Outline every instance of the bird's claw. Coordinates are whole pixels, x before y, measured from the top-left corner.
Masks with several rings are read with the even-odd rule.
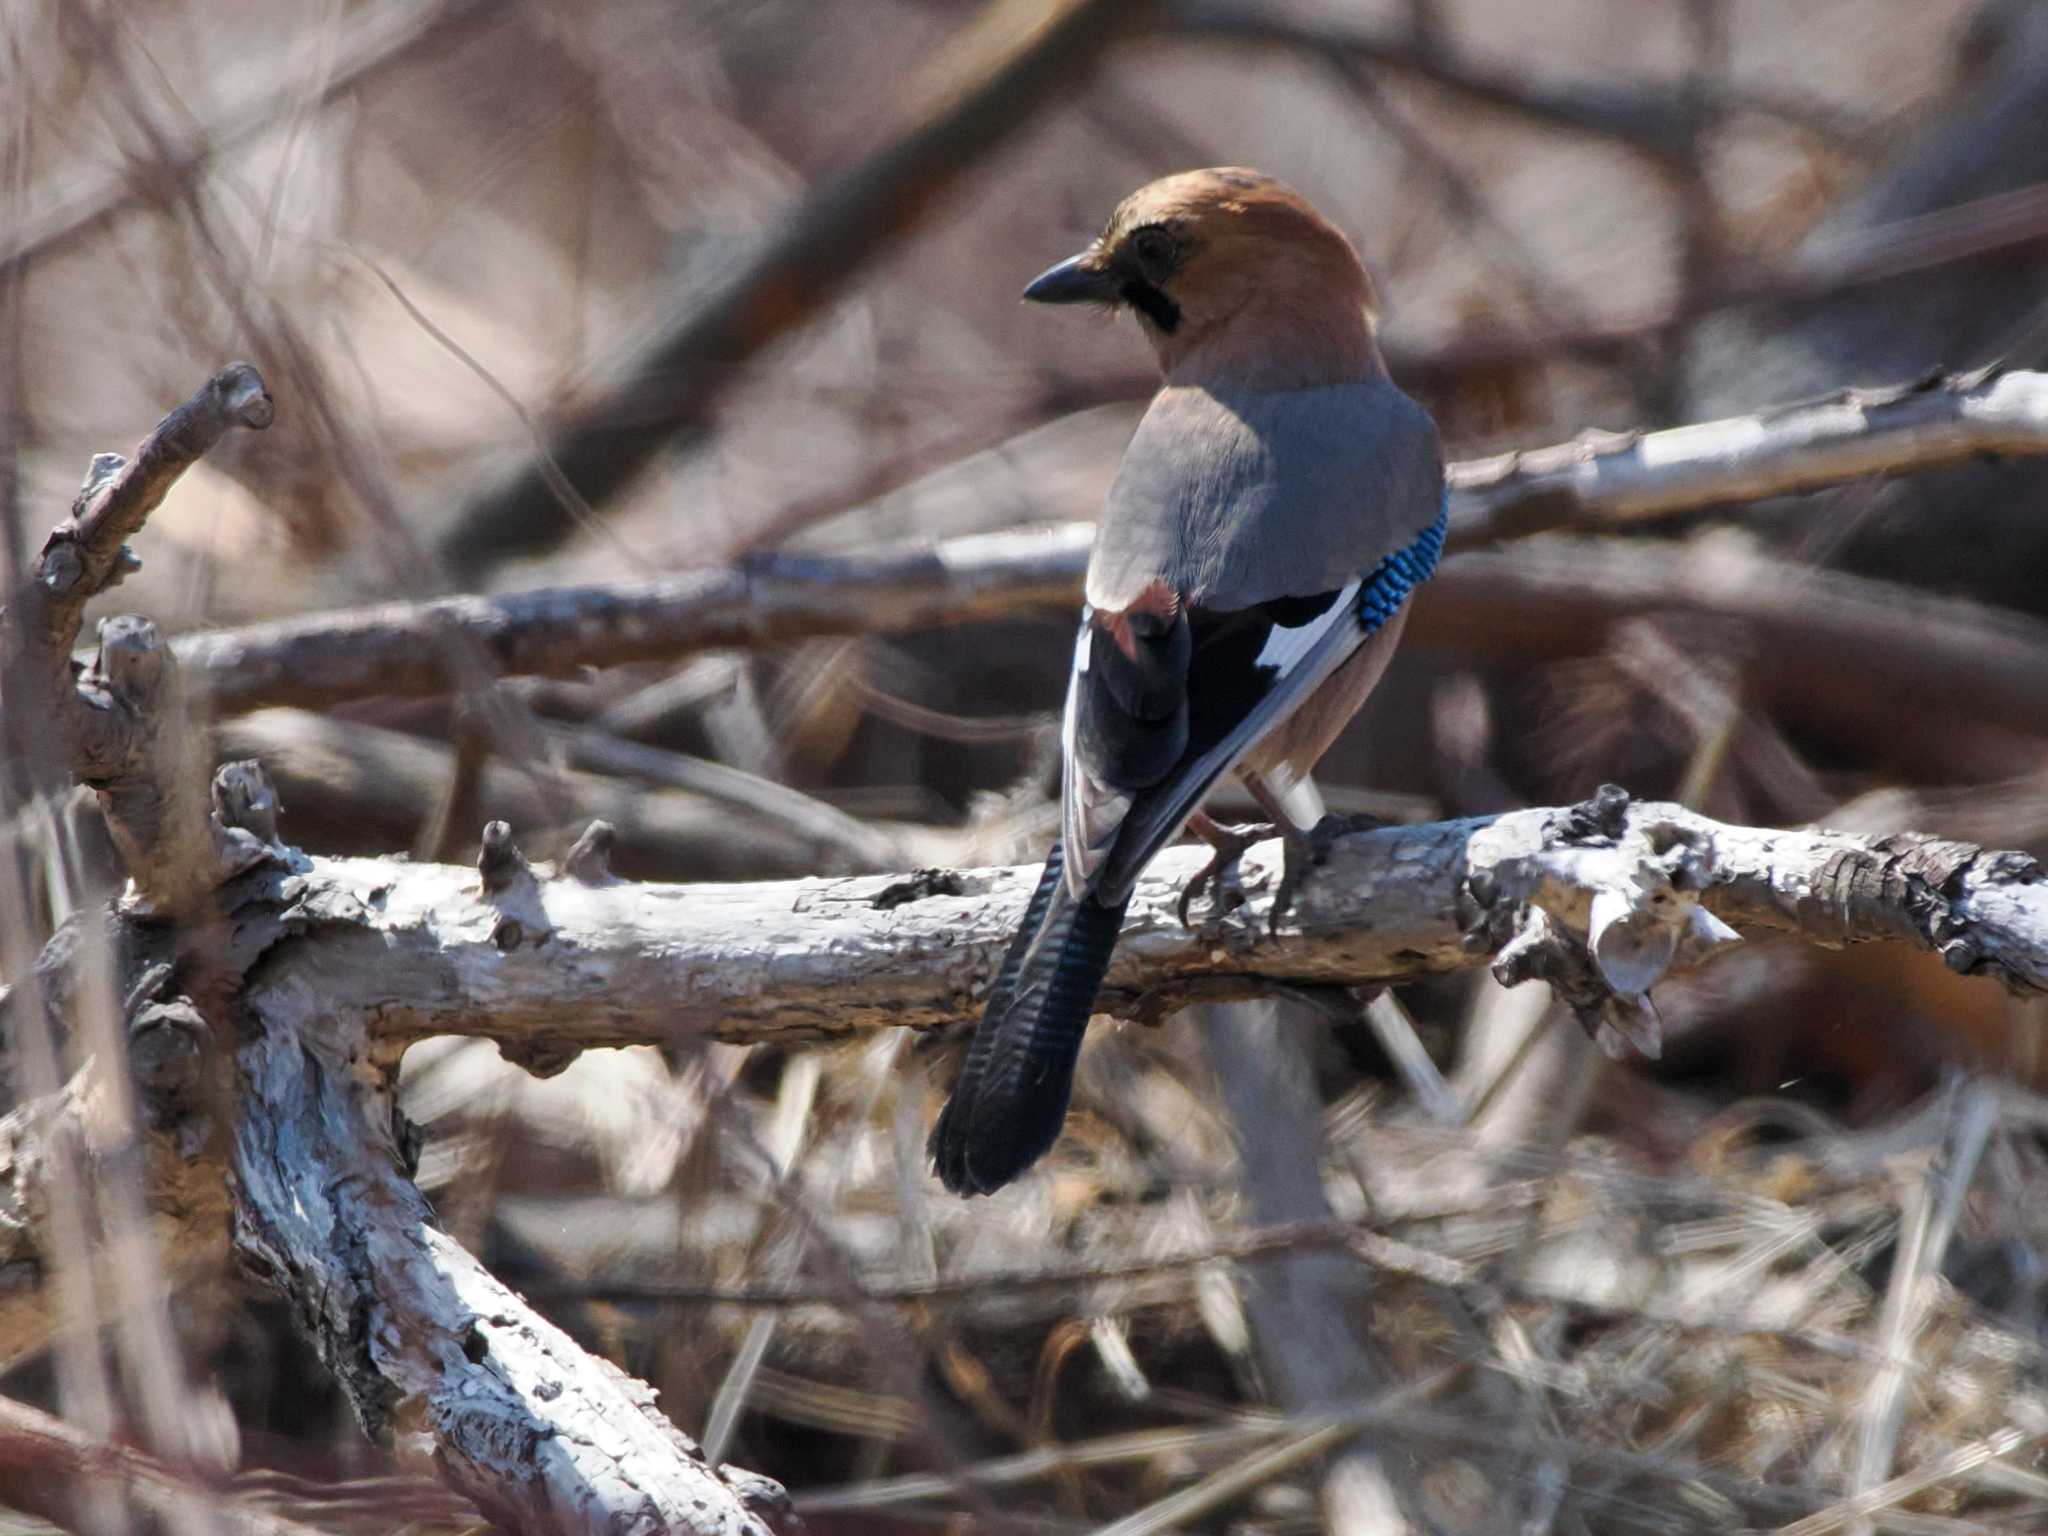
[[[1312,870],[1320,867],[1326,862],[1331,845],[1346,834],[1375,830],[1387,824],[1382,819],[1368,814],[1326,815],[1312,828],[1305,832],[1290,828],[1286,834],[1282,877],[1275,893],[1268,920],[1268,933],[1277,934],[1301,887]]]
[[[1215,906],[1219,914],[1231,911],[1244,904],[1245,897],[1237,878],[1237,867],[1245,850],[1275,834],[1276,828],[1268,824],[1239,827],[1217,827],[1204,835],[1214,850],[1209,861],[1183,888],[1177,907],[1179,919],[1185,928],[1195,928],[1189,914],[1190,905],[1206,891],[1213,890]]]

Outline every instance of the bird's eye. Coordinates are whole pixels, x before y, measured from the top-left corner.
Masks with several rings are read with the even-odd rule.
[[[1147,226],[1134,232],[1130,239],[1130,247],[1142,272],[1147,279],[1155,283],[1162,281],[1170,272],[1174,264],[1175,246],[1173,238],[1167,230],[1158,226]]]

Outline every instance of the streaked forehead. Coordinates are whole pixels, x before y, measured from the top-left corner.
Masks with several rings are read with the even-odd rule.
[[[1111,238],[1150,223],[1195,222],[1258,211],[1284,209],[1313,214],[1302,198],[1286,185],[1253,169],[1226,167],[1184,172],[1151,183],[1128,196],[1112,216],[1106,235]]]

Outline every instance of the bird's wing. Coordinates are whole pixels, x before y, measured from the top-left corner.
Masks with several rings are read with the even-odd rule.
[[[1378,628],[1433,569],[1443,541],[1445,503],[1436,437],[1428,417],[1389,384],[1379,382],[1226,401],[1206,391],[1164,391],[1133,440],[1098,535],[1064,719],[1063,834],[1069,890],[1107,903],[1124,899],[1146,862],[1177,832],[1219,777],[1308,698]]]

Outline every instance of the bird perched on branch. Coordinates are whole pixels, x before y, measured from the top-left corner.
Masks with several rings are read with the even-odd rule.
[[[1156,350],[1165,378],[1121,461],[1096,531],[1063,721],[1062,831],[992,989],[962,1072],[928,1147],[943,1184],[960,1194],[990,1193],[1014,1179],[1057,1140],[1084,1031],[1137,877],[1159,849],[1189,826],[1217,850],[1180,905],[1225,875],[1254,834],[1217,825],[1200,808],[1214,784],[1234,769],[1286,838],[1287,866],[1270,921],[1276,928],[1299,879],[1340,825],[1290,813],[1316,802],[1306,777],[1380,678],[1405,620],[1404,599],[1435,567],[1445,534],[1446,505],[1439,437],[1429,416],[1390,382],[1375,339],[1376,307],[1369,276],[1347,238],[1289,187],[1254,171],[1225,167],[1170,176],[1130,195],[1088,249],[1044,272],[1023,291],[1027,301],[1128,307]]]

